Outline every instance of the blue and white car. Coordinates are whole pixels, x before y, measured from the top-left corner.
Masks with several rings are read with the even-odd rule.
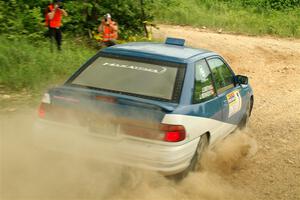
[[[36,126],[36,135],[39,140],[40,144],[49,145],[52,140],[56,142],[49,148],[73,153],[77,153],[126,165],[157,171],[167,175],[181,175],[195,169],[203,151],[206,147],[212,147],[217,141],[222,139],[239,127],[245,127],[253,106],[253,93],[246,76],[235,75],[227,62],[218,54],[208,50],[185,47],[183,39],[168,38],[165,43],[150,43],[140,42],[117,45],[101,50],[81,67],[61,86],[50,89],[44,96],[39,109],[39,120]]]

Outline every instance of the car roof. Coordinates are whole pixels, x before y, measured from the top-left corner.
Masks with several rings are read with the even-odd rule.
[[[199,55],[209,53],[214,53],[208,50],[199,48],[194,48],[183,46],[178,45],[161,43],[145,42],[135,42],[131,43],[117,45],[103,49],[101,52],[113,54],[116,54],[129,56],[149,58],[152,58],[160,60],[169,60],[175,62],[188,62],[192,58]]]

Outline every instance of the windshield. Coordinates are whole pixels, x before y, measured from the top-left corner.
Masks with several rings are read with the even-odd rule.
[[[178,71],[177,67],[168,66],[159,64],[153,64],[137,61],[126,60],[106,57],[99,57],[81,72],[72,82],[72,84],[102,89],[116,92],[120,92],[151,97],[164,99],[168,100],[172,100]]]

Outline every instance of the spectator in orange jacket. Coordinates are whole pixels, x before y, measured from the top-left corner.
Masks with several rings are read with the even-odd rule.
[[[103,40],[102,40],[104,45],[107,46],[112,46],[116,44],[116,40],[118,39],[118,26],[116,22],[111,19],[111,15],[110,14],[106,14],[102,20],[100,26],[99,25],[98,30],[101,34],[102,33]]]
[[[48,26],[49,30],[50,37],[51,39],[51,43],[55,42],[54,41],[55,38],[56,42],[58,50],[61,50],[62,35],[61,28],[62,23],[61,22],[63,16],[68,16],[67,12],[64,10],[60,0],[56,0],[54,3],[49,5],[48,8],[48,12],[46,15],[46,25]],[[51,50],[52,48],[52,44],[51,45]]]

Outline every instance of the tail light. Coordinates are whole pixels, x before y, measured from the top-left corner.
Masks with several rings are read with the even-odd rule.
[[[162,124],[160,128],[165,133],[164,136],[164,141],[171,142],[178,142],[184,140],[186,137],[186,132],[184,126],[180,125],[176,125]]]
[[[186,138],[186,134],[184,126],[178,125],[161,124],[161,125],[154,128],[141,127],[128,125],[124,125],[122,126],[122,130],[124,134],[136,137],[139,137],[148,139],[157,140],[169,142],[178,142],[183,140]]]
[[[95,97],[97,101],[98,100],[105,101],[105,102],[112,103],[116,103],[116,101],[117,101],[115,97],[105,96],[99,96],[99,95]]]
[[[44,103],[41,103],[38,109],[38,115],[40,118],[44,118],[46,113],[44,105]]]
[[[45,93],[42,99],[42,101],[39,107],[38,111],[38,115],[40,118],[44,118],[46,114],[45,104],[46,106],[46,104],[50,104],[51,102],[50,95],[47,93]]]

